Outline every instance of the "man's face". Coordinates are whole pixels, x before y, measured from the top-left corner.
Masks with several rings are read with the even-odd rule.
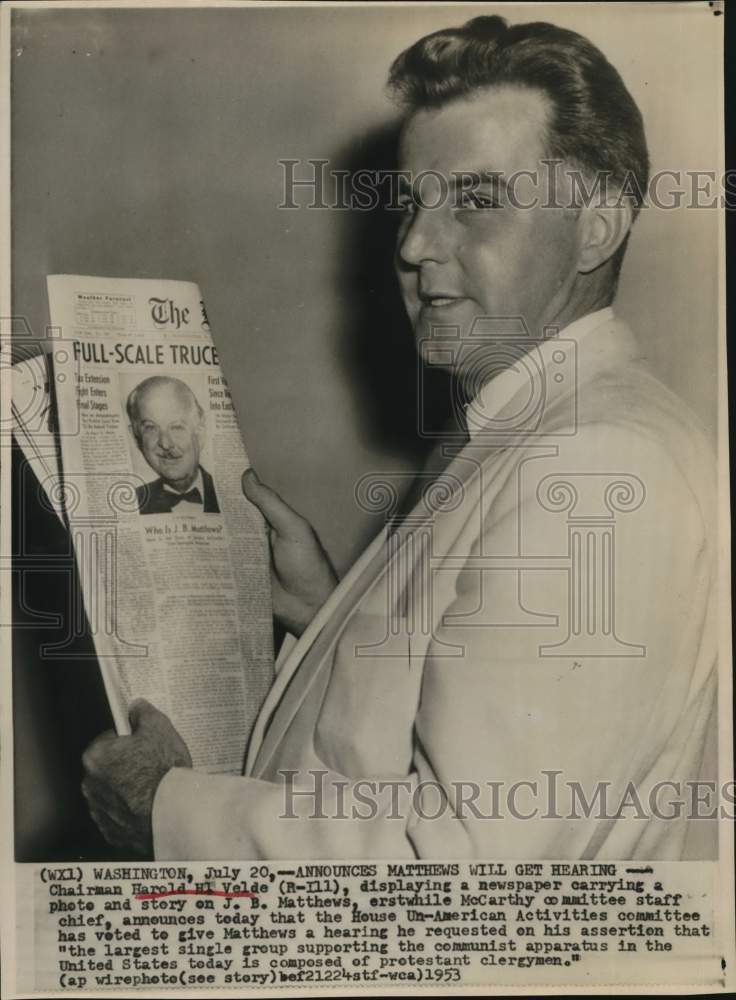
[[[139,446],[148,464],[167,484],[180,491],[188,490],[197,476],[201,446],[202,423],[194,402],[173,385],[162,385],[148,390],[138,402],[138,436]]]
[[[435,171],[448,180],[443,200],[440,180],[428,174],[422,182],[420,205],[409,206],[401,223],[397,245],[396,266],[404,301],[418,344],[431,336],[433,327],[457,327],[461,338],[467,337],[476,317],[522,317],[533,337],[540,336],[543,327],[566,315],[577,277],[578,230],[576,213],[569,209],[543,207],[523,208],[518,205],[546,199],[549,173],[540,161],[545,157],[544,132],[549,112],[548,102],[543,93],[523,88],[507,86],[490,88],[437,109],[417,112],[405,128],[401,145],[401,168],[415,179],[422,171]],[[516,205],[511,202],[503,185],[493,179],[494,172],[507,180],[519,171],[533,171],[537,179],[522,174],[512,191]],[[486,177],[463,196],[461,183],[452,180],[464,172]],[[458,371],[462,366],[455,360],[447,366]],[[559,204],[564,203],[564,193],[557,189]],[[442,200],[440,208],[429,207]]]

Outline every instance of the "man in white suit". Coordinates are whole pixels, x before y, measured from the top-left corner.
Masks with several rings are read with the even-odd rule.
[[[466,392],[468,439],[441,449],[448,466],[383,532],[339,585],[311,527],[251,473],[244,478],[245,494],[261,508],[271,528],[275,614],[292,634],[250,744],[244,777],[212,776],[192,771],[188,751],[166,718],[145,701],[132,708],[133,736],[100,736],[85,754],[85,791],[93,815],[109,840],[164,859],[484,857],[551,858],[680,858],[688,834],[686,783],[699,775],[715,702],[713,475],[708,449],[683,406],[647,371],[634,335],[611,311],[619,269],[647,181],[648,157],[640,113],[614,68],[581,36],[544,24],[508,27],[500,17],[484,17],[420,40],[395,61],[390,82],[406,107],[400,165],[410,178],[395,257],[399,280],[421,354],[448,366]],[[603,171],[615,196],[580,199],[580,178],[593,181]]]

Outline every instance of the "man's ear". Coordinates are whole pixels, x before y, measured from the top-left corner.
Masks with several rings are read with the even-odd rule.
[[[581,242],[578,258],[578,271],[582,273],[592,272],[612,257],[625,239],[631,228],[633,221],[632,205],[623,201],[615,206],[587,206],[581,209]]]

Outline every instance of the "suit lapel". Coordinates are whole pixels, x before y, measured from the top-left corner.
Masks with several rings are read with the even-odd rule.
[[[202,474],[203,490],[203,513],[219,513],[219,507],[216,496],[212,477],[205,469],[200,466]]]
[[[361,578],[368,580],[375,575],[379,557],[383,557],[387,534],[385,527],[367,548],[342,580],[293,647],[279,671],[259,715],[249,746],[246,765],[246,773],[253,773],[262,770],[289,724],[298,705],[286,717],[285,706],[269,727],[268,722],[278,706],[297,669],[302,668],[302,684],[299,689],[302,699],[306,694],[308,682],[316,671],[316,658],[309,657],[313,670],[308,670],[305,661],[314,648],[327,623],[333,625],[344,620],[344,606],[347,600],[357,604],[359,597],[355,587]]]

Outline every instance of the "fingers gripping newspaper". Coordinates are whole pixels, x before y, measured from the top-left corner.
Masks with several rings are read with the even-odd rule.
[[[61,497],[76,555],[86,612],[117,731],[129,733],[128,708],[134,698],[145,697],[168,715],[190,749],[194,766],[210,772],[241,772],[249,733],[273,677],[273,647],[268,546],[262,515],[241,493],[241,476],[249,464],[198,286],[187,282],[56,275],[48,278],[50,318],[58,334],[50,383],[57,408],[61,461]]]

